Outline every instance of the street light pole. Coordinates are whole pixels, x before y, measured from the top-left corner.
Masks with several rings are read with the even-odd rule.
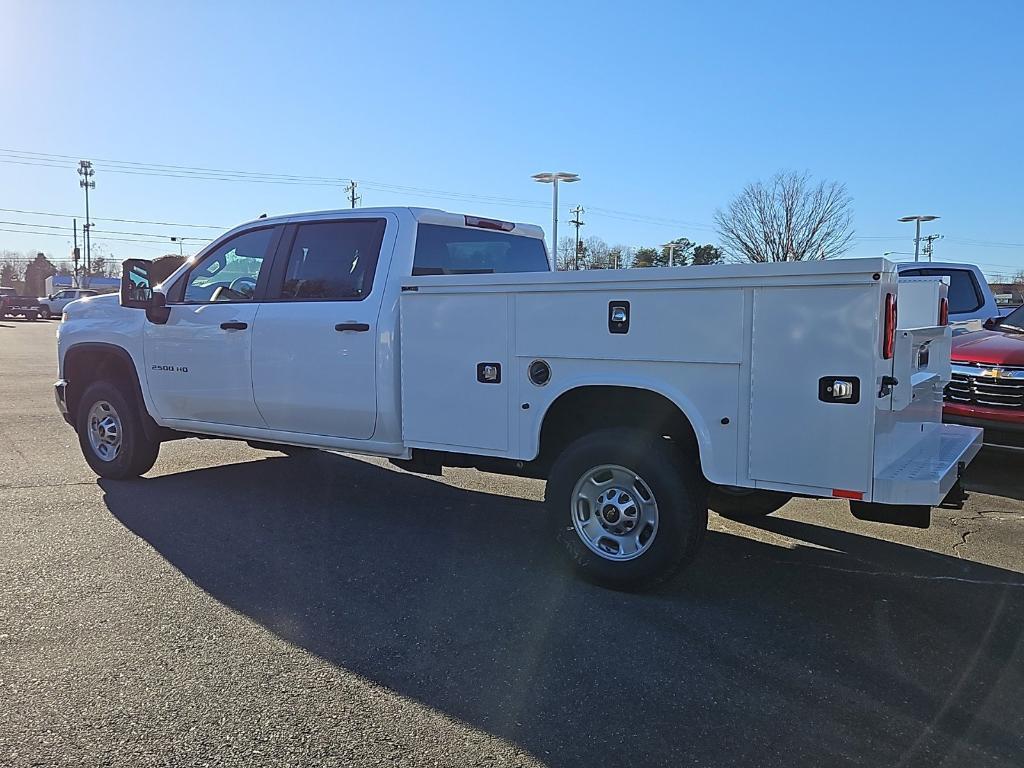
[[[557,269],[557,235],[558,213],[558,184],[560,180],[569,183],[581,180],[578,174],[565,172],[545,172],[532,175],[532,178],[536,181],[542,183],[552,183],[553,187],[552,230],[552,250],[551,250],[554,268]]]
[[[663,248],[668,250],[669,258],[669,262],[668,266],[674,266],[674,255],[675,249],[681,247],[682,244],[673,242],[673,243],[662,244],[662,248]]]
[[[920,243],[921,223],[936,220],[940,216],[928,215],[913,215],[901,217],[897,220],[900,222],[908,222],[912,221],[916,222],[916,227],[914,261],[919,262],[919,251]]]

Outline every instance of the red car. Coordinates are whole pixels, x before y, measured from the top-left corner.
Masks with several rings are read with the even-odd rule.
[[[1024,449],[1024,307],[1019,307],[1007,316],[990,321],[988,329],[955,336],[952,341],[952,379],[945,389],[943,418],[946,422],[983,427],[985,444]]]

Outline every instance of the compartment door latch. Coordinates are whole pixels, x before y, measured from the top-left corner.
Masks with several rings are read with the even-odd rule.
[[[860,399],[860,381],[858,377],[840,376],[827,376],[819,379],[818,394],[819,400],[829,403],[857,404]]]

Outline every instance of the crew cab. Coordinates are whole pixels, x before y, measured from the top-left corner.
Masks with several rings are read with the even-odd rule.
[[[952,378],[945,390],[944,420],[950,423],[984,427],[986,445],[1019,449],[1024,448],[1024,307],[1019,307],[1007,316],[988,322],[988,328],[956,336],[952,345]]]
[[[98,291],[92,289],[74,288],[60,290],[46,296],[40,297],[37,300],[40,315],[44,320],[52,317],[61,315],[66,305],[80,298],[97,295]]]
[[[146,260],[125,261],[120,297],[87,298],[69,306],[58,332],[57,404],[77,433],[86,462],[102,477],[133,478],[152,468],[163,440],[210,435],[290,451],[312,448],[383,456],[412,471],[439,474],[446,465],[546,478],[547,521],[573,568],[595,583],[622,589],[645,589],[669,578],[693,558],[705,533],[709,503],[724,515],[753,516],[770,513],[794,495],[848,499],[854,516],[923,527],[981,446],[981,429],[941,423],[942,390],[950,375],[950,328],[938,323],[908,329],[899,324],[897,266],[881,259],[553,273],[539,227],[419,208],[369,208],[264,218],[238,227],[218,238],[159,285],[153,285]]]

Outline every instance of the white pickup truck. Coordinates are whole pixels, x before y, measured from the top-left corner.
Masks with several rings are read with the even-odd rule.
[[[67,306],[59,332],[58,405],[77,432],[86,460],[101,477],[135,478],[153,467],[161,441],[200,435],[243,440],[264,448],[336,450],[387,457],[412,471],[440,473],[442,466],[462,466],[546,478],[550,526],[579,572],[597,583],[620,589],[646,589],[670,577],[694,556],[706,530],[708,505],[726,515],[769,514],[794,495],[848,499],[856,517],[924,527],[981,445],[981,430],[941,423],[942,388],[950,376],[950,330],[942,325],[905,329],[898,324],[897,267],[884,259],[552,273],[540,228],[417,208],[382,208],[282,216],[243,224],[219,238],[157,287],[150,283],[147,261],[126,261],[120,297],[89,298]]]

